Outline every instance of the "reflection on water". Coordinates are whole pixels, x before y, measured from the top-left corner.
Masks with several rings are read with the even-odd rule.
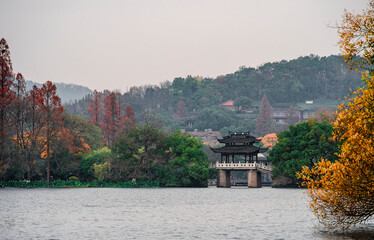
[[[349,233],[326,233],[318,231],[314,226],[316,220],[307,207],[306,197],[302,189],[273,189],[266,187],[259,189],[237,188],[226,189],[212,187],[208,188],[176,188],[154,189],[118,189],[114,188],[92,189],[0,189],[0,201],[1,205],[0,218],[0,239],[33,239],[37,238],[48,239],[372,239],[374,235],[374,226],[369,224],[365,228]]]
[[[345,232],[337,230],[332,232],[327,232],[329,231],[323,232],[319,232],[320,236],[324,238],[325,239],[343,239],[366,240],[370,240],[374,239],[374,223],[373,221],[369,221],[369,222],[356,227],[350,230]]]

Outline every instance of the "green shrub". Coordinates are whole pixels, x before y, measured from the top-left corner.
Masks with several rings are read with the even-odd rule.
[[[79,178],[75,176],[70,176],[68,180],[71,181],[75,181],[75,182],[79,181]]]

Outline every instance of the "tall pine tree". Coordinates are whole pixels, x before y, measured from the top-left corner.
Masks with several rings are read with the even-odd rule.
[[[266,95],[264,95],[262,99],[258,117],[256,125],[256,129],[255,132],[256,136],[261,137],[271,133],[274,132],[274,126],[272,116],[272,112],[271,107],[267,99]]]

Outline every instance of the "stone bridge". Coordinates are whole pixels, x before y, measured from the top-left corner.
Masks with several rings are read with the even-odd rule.
[[[261,173],[272,175],[273,166],[267,164],[254,162],[250,163],[232,163],[234,162],[227,163],[223,163],[217,162],[215,167],[218,171],[217,187],[231,187],[230,176],[230,171],[248,171],[248,187],[257,188],[262,187],[261,180]]]

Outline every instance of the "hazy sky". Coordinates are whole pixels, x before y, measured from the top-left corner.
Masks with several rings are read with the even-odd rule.
[[[74,83],[87,86],[92,89],[118,89],[125,90],[134,85],[157,84],[166,80],[172,81],[176,77],[195,76],[214,77],[238,70],[240,66],[256,67],[264,63],[291,59],[311,54],[326,56],[340,53],[337,45],[338,37],[335,29],[327,26],[340,22],[345,9],[359,12],[367,7],[369,0],[184,0],[136,0],[132,1],[116,0],[0,0],[0,38],[4,37],[10,45],[14,71],[23,73],[26,79],[41,82],[48,81]]]

